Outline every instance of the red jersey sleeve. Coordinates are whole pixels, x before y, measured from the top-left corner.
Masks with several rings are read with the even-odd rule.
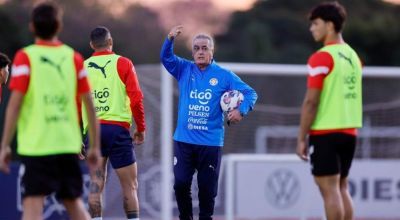
[[[79,95],[81,94],[90,92],[90,89],[87,78],[87,73],[84,67],[84,60],[82,56],[79,53],[75,52],[74,55],[74,60],[75,68],[77,76],[77,94]]]
[[[19,50],[16,54],[12,65],[11,78],[10,82],[9,89],[13,91],[14,90],[21,92],[24,94],[26,93],[29,85],[30,73],[30,63],[29,59],[27,55],[23,50]]]
[[[138,80],[135,69],[132,62],[128,59],[124,57],[120,57],[117,62],[117,67],[120,78],[125,85],[127,94],[130,100],[130,105],[134,120],[138,131],[141,132],[145,131],[145,116],[143,102],[143,96]]]
[[[315,53],[309,58],[308,63],[308,78],[307,87],[310,88],[322,89],[323,87],[323,83],[326,76],[332,71],[334,64],[334,62],[332,56],[327,52],[322,51],[324,52],[317,52]]]
[[[74,52],[74,61],[75,69],[77,76],[77,83],[76,100],[78,116],[79,121],[81,121],[82,113],[82,102],[80,96],[82,94],[90,92],[90,89],[87,78],[87,73],[84,67],[83,61],[84,62],[83,58],[78,52]]]

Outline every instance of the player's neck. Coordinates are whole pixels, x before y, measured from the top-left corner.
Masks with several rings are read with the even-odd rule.
[[[55,43],[59,43],[59,40],[57,36],[55,36],[49,39],[44,39],[39,37],[35,37],[35,42],[42,42]]]
[[[112,52],[112,47],[107,47],[103,48],[97,48],[93,50],[97,53],[101,52],[99,53],[104,52]]]
[[[341,33],[331,33],[333,34],[328,34],[324,40],[324,42],[323,40],[324,45],[335,43],[344,43],[344,41]]]

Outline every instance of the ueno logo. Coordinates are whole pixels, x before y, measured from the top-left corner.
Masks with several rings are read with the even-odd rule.
[[[196,90],[190,92],[190,97],[191,99],[195,99],[199,100],[199,103],[204,105],[208,103],[212,97],[212,91],[211,89],[207,89],[203,92],[199,92]]]

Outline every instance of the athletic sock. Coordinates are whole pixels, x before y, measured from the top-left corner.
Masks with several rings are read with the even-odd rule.
[[[139,211],[131,211],[129,212],[126,213],[127,220],[139,220]]]

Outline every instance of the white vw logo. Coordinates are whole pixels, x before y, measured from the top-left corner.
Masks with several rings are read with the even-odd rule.
[[[300,183],[296,175],[292,171],[285,169],[279,169],[272,173],[267,179],[265,187],[265,191],[266,197],[272,206],[283,209],[288,208],[294,204],[297,200],[300,194]]]

